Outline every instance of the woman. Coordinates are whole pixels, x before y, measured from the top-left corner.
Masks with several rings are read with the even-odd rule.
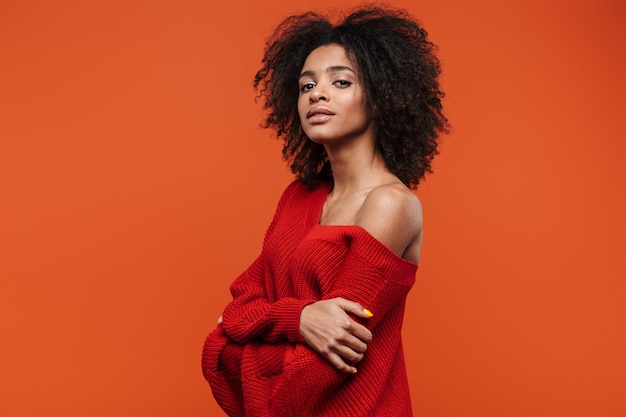
[[[284,139],[283,153],[297,179],[285,189],[265,237],[262,252],[255,262],[230,285],[233,299],[225,309],[217,327],[206,339],[203,354],[203,370],[217,401],[230,416],[411,416],[411,407],[400,333],[406,297],[414,281],[422,242],[422,213],[420,201],[411,191],[431,168],[431,160],[437,153],[437,137],[447,129],[438,81],[439,65],[425,31],[403,11],[371,8],[354,11],[336,26],[314,12],[287,18],[268,41],[263,60],[254,82],[268,112],[265,126],[275,128],[278,136]]]

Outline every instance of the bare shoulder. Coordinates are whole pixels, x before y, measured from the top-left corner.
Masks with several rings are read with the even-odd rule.
[[[419,251],[421,244],[423,222],[422,205],[417,196],[409,189],[401,183],[393,183],[376,187],[370,191],[364,201],[362,206],[357,215],[356,224],[362,227],[397,254],[415,262],[419,256]]]

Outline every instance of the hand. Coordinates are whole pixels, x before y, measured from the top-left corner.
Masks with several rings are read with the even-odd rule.
[[[300,331],[307,345],[327,360],[340,371],[348,373],[356,373],[355,364],[362,360],[368,344],[372,338],[372,334],[368,329],[351,318],[347,313],[363,318],[368,318],[372,315],[359,304],[339,297],[327,300],[323,300],[307,305],[302,309],[300,324]]]

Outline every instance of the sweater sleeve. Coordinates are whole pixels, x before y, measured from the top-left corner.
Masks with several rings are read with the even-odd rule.
[[[359,303],[375,315],[371,318],[362,322],[372,331],[381,319],[385,317],[386,313],[406,296],[415,281],[416,265],[400,257],[371,235],[364,229],[356,226],[344,233],[344,239],[348,242],[349,252],[336,277],[323,296],[323,299],[342,297]]]
[[[285,339],[294,342],[303,342],[299,329],[301,310],[308,304],[316,300],[304,300],[291,297],[285,297],[272,302],[266,291],[266,279],[268,274],[267,255],[267,241],[281,215],[283,209],[296,188],[300,185],[296,180],[286,188],[280,200],[272,221],[266,232],[261,254],[231,285],[230,289],[233,299],[226,307],[223,313],[223,329],[226,335],[236,343],[247,343],[253,340],[275,343]]]
[[[266,293],[264,284],[266,263],[264,253],[241,275],[231,284],[231,292],[233,299],[226,307],[223,314],[223,328],[227,336],[237,343],[247,343],[255,339],[266,342],[273,343],[286,339],[293,342],[303,342],[299,329],[301,311],[304,306],[316,300],[303,300],[290,297],[284,297],[275,302],[270,302]]]
[[[363,229],[351,228],[344,237],[349,243],[349,250],[339,271],[323,297],[325,299],[340,297],[359,302],[374,313],[373,318],[358,321],[370,328],[376,338],[376,325],[385,319],[388,312],[403,303],[414,281],[417,266],[399,257]],[[293,409],[293,415],[297,415],[297,409],[314,410],[317,404],[325,404],[324,399],[333,393],[341,383],[350,383],[350,378],[359,378],[359,374],[347,375],[337,370],[323,358],[306,346],[297,346],[293,360],[287,362],[280,382],[276,387],[273,399],[279,409]],[[337,409],[332,415],[344,415],[345,410]],[[375,394],[363,392],[364,396]]]

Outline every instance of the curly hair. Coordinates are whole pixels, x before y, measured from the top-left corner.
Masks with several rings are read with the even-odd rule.
[[[406,185],[414,189],[427,172],[432,172],[431,161],[438,152],[438,135],[448,132],[448,122],[442,111],[441,99],[445,96],[439,86],[440,64],[435,54],[435,45],[428,40],[427,33],[405,10],[376,7],[356,9],[335,26],[327,17],[314,12],[310,12],[286,18],[267,41],[261,68],[254,78],[254,86],[267,114],[263,124],[264,128],[274,128],[278,138],[284,138],[283,157],[291,166],[291,170],[300,179],[309,185],[332,178],[330,164],[323,146],[308,139],[302,129],[297,107],[299,95],[298,78],[305,60],[312,51],[323,45],[334,44],[342,46],[355,65],[365,92],[368,111],[375,121],[376,145],[388,169]]]

